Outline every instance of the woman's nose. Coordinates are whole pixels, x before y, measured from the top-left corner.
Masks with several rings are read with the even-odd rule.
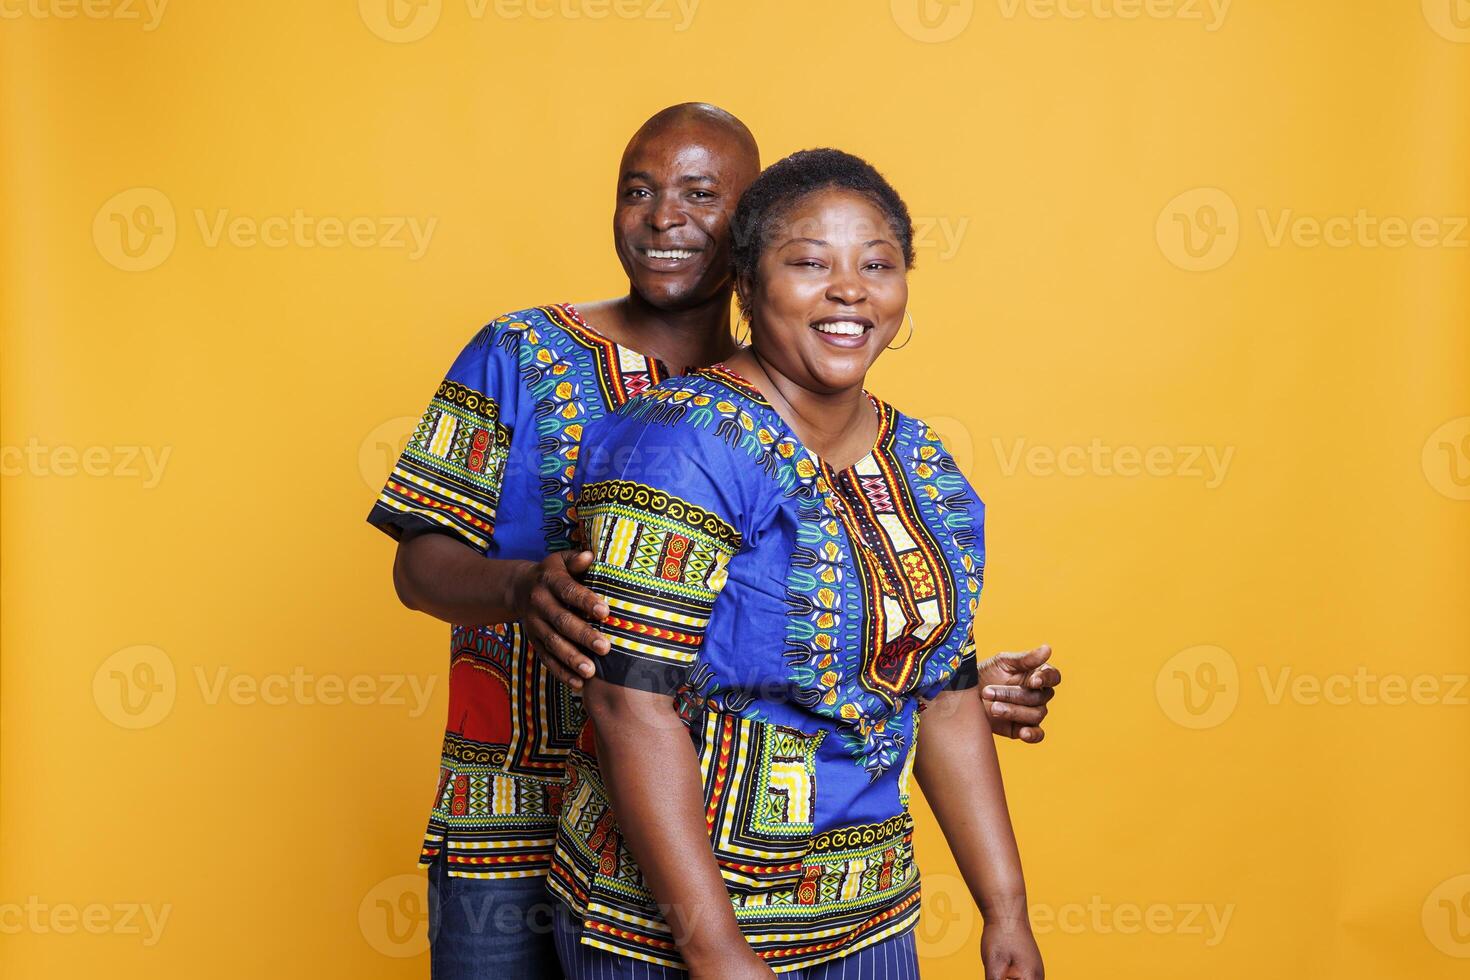
[[[849,306],[854,305],[864,299],[866,295],[866,290],[860,278],[853,274],[834,269],[834,275],[828,286],[827,295],[829,299]]]

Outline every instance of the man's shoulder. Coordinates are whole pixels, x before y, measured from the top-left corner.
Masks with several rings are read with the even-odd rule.
[[[502,314],[494,318],[481,328],[480,334],[507,347],[522,343],[536,344],[549,335],[562,334],[580,327],[578,315],[568,303],[550,303],[526,308]]]

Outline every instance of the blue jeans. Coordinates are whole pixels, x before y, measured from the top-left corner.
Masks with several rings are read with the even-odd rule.
[[[432,980],[558,980],[562,977],[553,942],[553,904],[543,876],[503,879],[479,879],[448,876],[445,860],[441,854],[428,869],[429,930]]]
[[[582,923],[566,906],[557,902],[555,916],[555,938],[567,980],[688,980],[688,971],[648,963],[580,944]],[[915,933],[911,931],[888,938],[843,957],[801,970],[781,974],[782,980],[920,980]]]

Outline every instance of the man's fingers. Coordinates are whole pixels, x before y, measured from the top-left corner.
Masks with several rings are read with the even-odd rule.
[[[563,563],[569,572],[575,575],[581,575],[592,565],[594,556],[591,551],[571,549],[562,553],[565,558]]]
[[[563,610],[548,618],[561,637],[582,651],[589,650],[598,654],[606,654],[610,649],[610,643],[605,636],[570,611]]]
[[[556,659],[556,657],[543,651],[540,641],[532,640],[531,645],[533,651],[551,674],[563,683],[575,690],[580,690],[584,685],[583,679],[575,674]]]
[[[981,694],[986,700],[996,702],[1008,702],[1021,705],[1038,706],[1046,704],[1054,695],[1053,691],[1045,689],[1032,690],[1016,685],[986,685]]]
[[[1013,662],[1016,667],[1029,672],[1043,665],[1052,656],[1052,650],[1049,644],[1043,644],[1021,654],[1004,654],[1003,656],[1015,658]]]
[[[1026,743],[1031,744],[1039,743],[1045,738],[1045,734],[1044,730],[1038,727],[1024,727],[1019,730],[1018,736],[1020,740]]]
[[[1030,688],[1053,688],[1061,684],[1062,677],[1059,669],[1052,665],[1046,664],[1028,674],[1023,681],[1024,686]]]
[[[588,678],[595,673],[595,667],[592,661],[578,650],[548,623],[542,622],[536,624],[535,633],[538,651],[547,662],[561,665],[570,671]]]
[[[548,576],[547,583],[550,590],[566,607],[580,611],[586,616],[599,621],[605,618],[609,612],[608,606],[597,594],[568,575]]]
[[[607,653],[610,649],[610,642],[594,627],[590,625],[573,610],[562,604],[555,590],[554,583],[547,583],[544,589],[533,594],[531,604],[534,614],[565,640],[581,648],[579,652]]]

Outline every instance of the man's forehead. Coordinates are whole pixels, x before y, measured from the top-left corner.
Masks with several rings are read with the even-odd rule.
[[[647,125],[634,136],[625,150],[620,171],[641,171],[657,175],[662,179],[673,179],[696,174],[717,178],[722,175],[729,179],[752,180],[759,167],[758,152],[743,131],[737,132],[721,120],[697,118],[666,122],[661,125]]]

